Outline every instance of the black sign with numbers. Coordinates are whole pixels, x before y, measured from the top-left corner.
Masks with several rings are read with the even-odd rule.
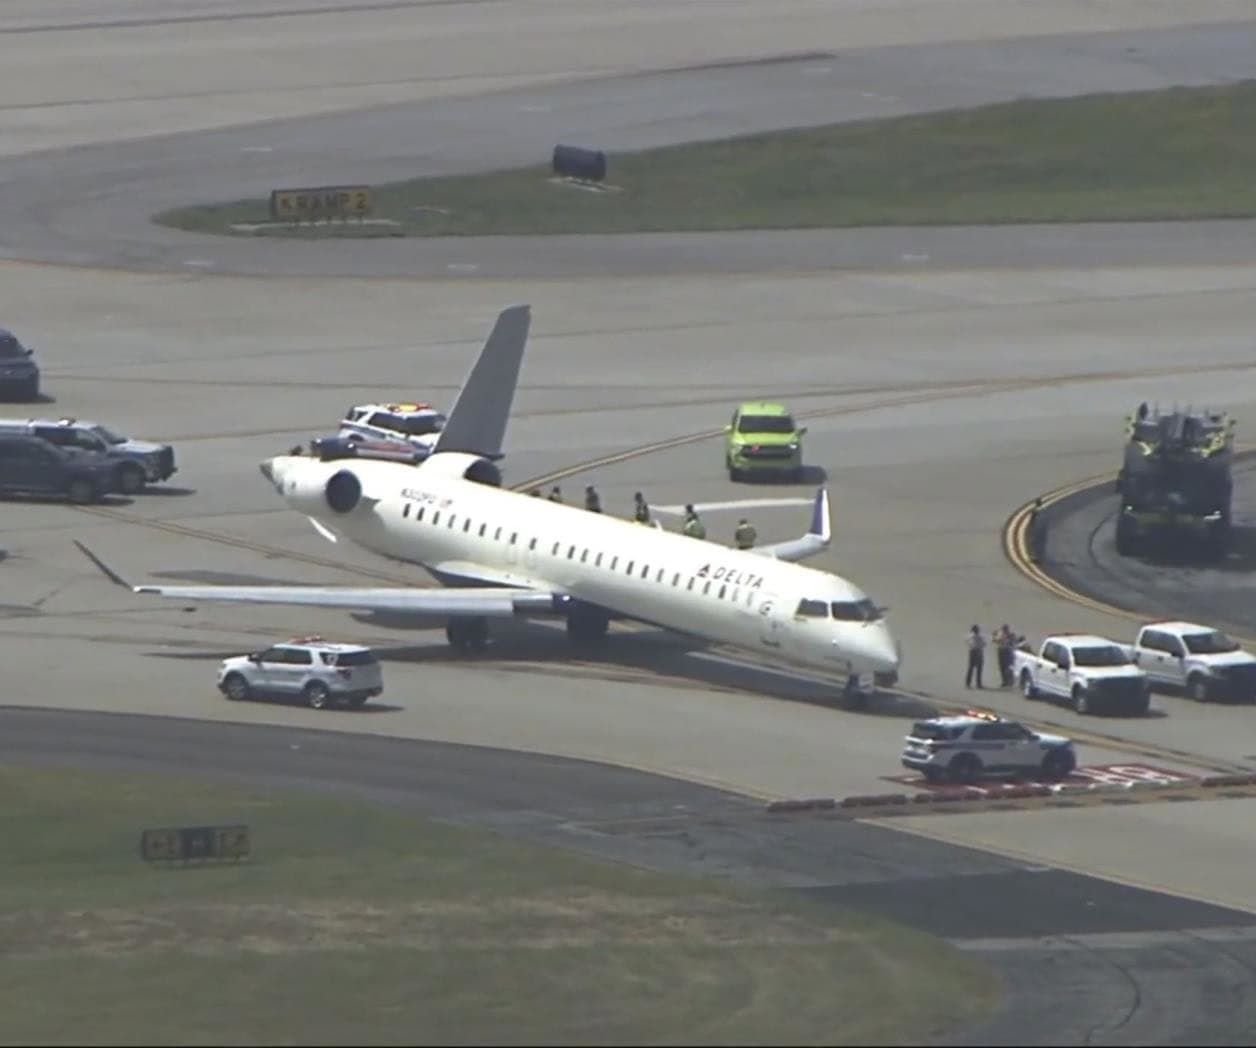
[[[246,825],[149,829],[142,832],[140,846],[141,858],[148,862],[171,862],[238,861],[248,857],[250,850],[249,830]]]

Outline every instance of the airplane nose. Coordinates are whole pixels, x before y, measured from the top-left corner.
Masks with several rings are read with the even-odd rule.
[[[871,626],[860,644],[865,658],[872,666],[875,673],[897,673],[901,660],[901,651],[897,641],[890,632],[887,626],[882,622]]]
[[[274,468],[274,459],[265,459],[259,465],[259,470],[267,480],[273,484],[275,483]]]

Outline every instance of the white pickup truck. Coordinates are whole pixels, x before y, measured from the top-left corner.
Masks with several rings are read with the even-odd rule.
[[[1220,631],[1194,623],[1175,621],[1146,623],[1140,630],[1134,644],[1125,648],[1131,660],[1146,672],[1153,687],[1182,692],[1201,702],[1217,699],[1247,700],[1256,699],[1256,658]]]
[[[1102,712],[1125,712],[1144,716],[1149,708],[1150,688],[1147,676],[1132,660],[1126,648],[1102,637],[1079,634],[1058,634],[1045,638],[1038,655],[1022,650],[1014,652],[1013,668],[1015,677],[1026,699],[1045,697],[1068,704],[1079,714]]]

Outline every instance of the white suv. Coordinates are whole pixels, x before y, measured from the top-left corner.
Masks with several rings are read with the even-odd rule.
[[[349,409],[341,421],[339,436],[348,440],[389,440],[405,442],[425,454],[431,454],[447,418],[428,403],[406,403],[357,405]]]
[[[371,649],[359,645],[328,643],[316,636],[291,640],[251,654],[223,660],[218,677],[218,687],[228,699],[237,701],[255,697],[276,697],[299,696],[310,708],[321,709],[339,702],[358,709],[369,699],[382,693],[382,674],[379,663]]]
[[[1019,723],[980,711],[969,711],[963,716],[939,717],[915,722],[905,742],[901,760],[904,767],[920,771],[929,782],[975,783],[987,773],[1036,776],[1055,781],[1067,777],[1077,766],[1072,741],[1064,737],[1034,732]]]

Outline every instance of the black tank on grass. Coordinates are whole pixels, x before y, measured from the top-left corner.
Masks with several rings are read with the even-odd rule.
[[[1150,553],[1189,559],[1221,559],[1227,553],[1231,521],[1232,465],[1235,421],[1225,412],[1184,409],[1165,413],[1144,403],[1127,420],[1124,459],[1116,484],[1122,502],[1116,528],[1117,553],[1128,556]]]

